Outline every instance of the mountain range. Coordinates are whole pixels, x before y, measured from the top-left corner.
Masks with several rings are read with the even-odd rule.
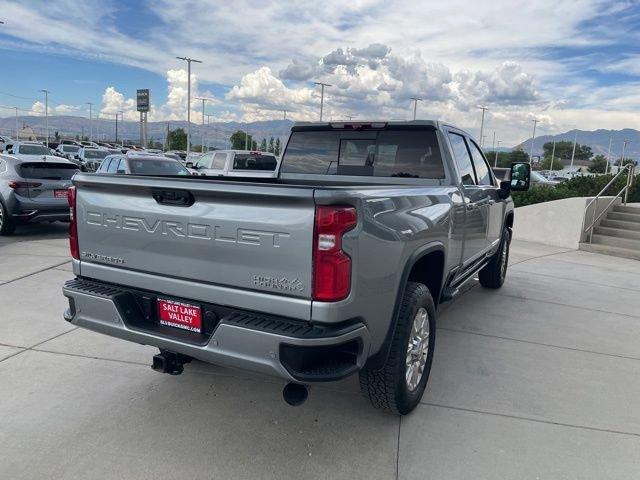
[[[537,136],[534,141],[533,155],[543,154],[543,143],[563,140],[573,142],[577,135],[577,142],[591,147],[594,154],[607,154],[610,139],[612,139],[611,152],[611,159],[620,157],[624,140],[629,141],[625,151],[625,158],[640,159],[640,131],[630,128],[619,130],[608,130],[600,129],[592,131],[572,130],[555,135]],[[203,135],[210,144],[222,147],[231,134],[237,130],[247,130],[258,142],[263,138],[278,137],[285,141],[294,122],[287,119],[244,123],[236,122],[218,122],[205,125],[191,123],[192,144],[200,144]],[[51,137],[57,131],[61,136],[74,137],[78,135],[89,135],[89,120],[85,117],[56,115],[49,117],[49,127]],[[186,129],[187,121],[164,121],[162,122],[149,122],[147,126],[147,138],[162,142],[166,135],[167,127],[172,129],[181,128]],[[107,120],[102,118],[93,120],[94,139],[113,141],[115,137],[115,120]],[[139,121],[118,121],[118,138],[136,142],[140,138]],[[44,136],[45,126],[45,118],[41,116],[17,116],[18,127],[29,126],[40,136]],[[0,118],[0,134],[15,136],[16,117]],[[522,148],[526,153],[530,152],[532,139],[529,138],[511,148]]]

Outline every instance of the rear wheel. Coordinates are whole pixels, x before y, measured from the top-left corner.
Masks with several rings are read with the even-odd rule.
[[[479,271],[479,280],[481,285],[486,288],[497,289],[501,287],[504,283],[506,276],[508,264],[510,243],[511,239],[511,231],[505,227],[498,250],[493,256],[489,263]]]
[[[2,202],[0,202],[0,236],[5,235],[9,235],[13,233],[15,229],[15,225],[9,217],[9,215]]]
[[[433,359],[436,327],[435,306],[429,290],[424,284],[409,282],[406,287],[388,357],[382,368],[374,370],[365,366],[360,372],[360,387],[363,393],[367,395],[373,406],[400,415],[404,415],[412,411],[419,403],[426,387]]]

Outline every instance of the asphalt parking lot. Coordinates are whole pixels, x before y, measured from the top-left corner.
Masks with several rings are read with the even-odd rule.
[[[294,409],[281,400],[281,381],[194,362],[178,377],[159,374],[148,368],[155,350],[71,327],[61,317],[66,304],[60,285],[72,276],[67,258],[66,224],[52,224],[18,230],[15,236],[0,240],[0,478],[157,479],[353,478],[380,479],[628,479],[640,477],[640,262],[514,241],[506,286],[496,293],[471,284],[467,293],[446,306],[441,313],[432,375],[421,407],[402,419],[374,410],[358,392],[357,379],[312,387],[308,403]]]

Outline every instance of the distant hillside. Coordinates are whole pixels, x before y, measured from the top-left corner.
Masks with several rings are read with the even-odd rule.
[[[610,138],[613,137],[611,152],[611,156],[612,160],[620,157],[622,150],[623,140],[629,140],[625,152],[625,158],[640,159],[640,131],[634,129],[612,130],[598,129],[600,130],[590,131],[577,130],[577,142],[580,144],[585,144],[591,147],[594,155],[601,154],[606,155],[607,153]],[[576,130],[572,130],[567,132],[552,136],[546,135],[535,138],[534,149],[534,155],[542,155],[544,143],[563,140],[573,142],[575,137]],[[531,137],[521,144],[514,147],[515,148],[521,147],[525,152],[529,153],[531,144]]]
[[[192,144],[200,144],[203,133],[208,137],[211,143],[220,142],[228,138],[235,131],[239,129],[246,130],[258,140],[271,137],[279,137],[283,140],[287,139],[292,124],[292,120],[273,120],[267,121],[252,122],[247,124],[237,122],[213,123],[209,125],[191,124]],[[77,135],[89,135],[89,118],[73,116],[49,116],[49,126],[50,136],[53,137],[56,131],[63,137],[73,138]],[[166,135],[167,125],[172,129],[181,128],[186,129],[187,121],[171,121],[167,122],[149,122],[147,127],[148,137],[161,142]],[[113,141],[115,137],[115,120],[93,119],[93,125],[94,139]],[[118,121],[118,139],[123,138],[127,141],[138,141],[140,136],[139,122],[125,121]],[[44,136],[45,130],[45,118],[41,116],[18,116],[18,127],[30,126],[38,136]],[[0,134],[15,136],[15,117],[0,118]]]

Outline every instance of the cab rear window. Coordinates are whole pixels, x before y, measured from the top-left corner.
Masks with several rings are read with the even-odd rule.
[[[247,170],[270,171],[274,171],[277,166],[277,162],[276,157],[272,155],[250,154],[236,154],[234,158],[233,165],[233,170]]]
[[[399,130],[388,129],[363,131],[344,130],[298,131],[292,133],[282,160],[281,173],[287,173],[395,177],[442,179],[445,174],[435,130]]]
[[[71,179],[74,174],[78,171],[78,166],[71,164],[66,164],[47,162],[40,162],[38,163],[22,163],[17,167],[17,171],[20,177],[30,179],[41,179],[64,180]]]

